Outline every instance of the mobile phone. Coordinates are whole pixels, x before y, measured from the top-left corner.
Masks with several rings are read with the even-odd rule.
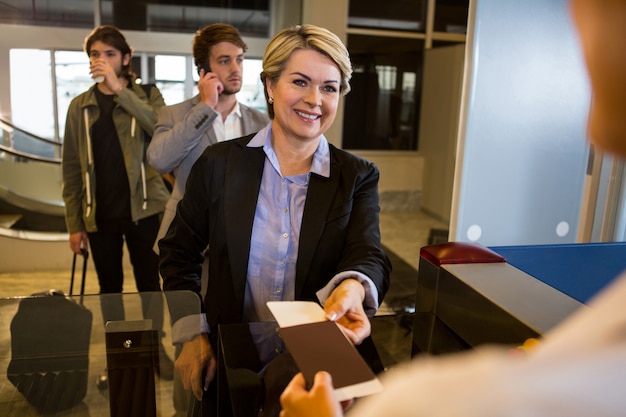
[[[199,74],[200,76],[202,68],[205,72],[205,74],[209,72],[211,72],[211,70],[209,66],[205,64],[201,64],[197,66],[198,76]]]

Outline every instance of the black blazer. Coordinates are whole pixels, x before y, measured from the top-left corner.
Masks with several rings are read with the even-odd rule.
[[[209,325],[213,328],[218,324],[238,323],[242,321],[244,296],[253,221],[264,167],[265,153],[261,147],[253,148],[246,146],[254,134],[234,140],[218,143],[206,149],[191,170],[183,199],[179,203],[176,215],[166,236],[159,242],[161,258],[160,269],[164,282],[164,290],[190,290],[200,293],[200,277],[205,248],[209,245],[209,280],[204,305]],[[315,293],[329,282],[332,277],[339,272],[349,270],[359,271],[373,280],[381,302],[389,286],[390,263],[381,246],[379,224],[378,178],[379,172],[374,164],[330,145],[331,163],[329,179],[311,173],[303,215],[296,269],[295,299],[317,301]],[[183,312],[172,312],[172,321],[176,321]]]

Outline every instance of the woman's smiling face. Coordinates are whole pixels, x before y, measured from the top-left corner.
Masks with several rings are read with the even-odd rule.
[[[266,80],[269,97],[273,98],[274,102],[273,106],[275,115],[274,120],[275,130],[280,129],[288,138],[297,138],[301,140],[318,139],[330,126],[335,119],[340,93],[341,74],[336,64],[328,57],[314,50],[306,49],[300,49],[293,52],[280,76],[276,82]]]

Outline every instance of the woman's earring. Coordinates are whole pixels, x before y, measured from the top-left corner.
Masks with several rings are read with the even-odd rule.
[[[271,97],[269,97],[268,100],[269,104],[273,104],[274,103],[274,99]]]

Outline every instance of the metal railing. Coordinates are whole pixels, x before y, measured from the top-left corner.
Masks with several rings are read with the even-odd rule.
[[[60,189],[60,170],[61,160],[60,156],[61,143],[35,135],[15,125],[4,118],[0,116],[0,169],[2,176],[0,183],[0,214],[5,221],[0,230],[0,236],[30,240],[47,241],[67,240],[67,234],[60,231],[57,227],[65,214]]]
[[[0,117],[0,126],[3,132],[3,139],[0,145],[0,150],[13,156],[24,160],[28,160],[58,164],[62,163],[59,156],[62,143],[54,140],[41,137],[16,126],[2,117]],[[50,152],[43,152],[45,147],[49,147]]]

